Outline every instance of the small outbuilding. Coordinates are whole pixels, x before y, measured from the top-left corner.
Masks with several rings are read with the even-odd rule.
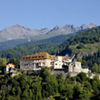
[[[15,69],[15,65],[10,63],[9,65],[8,63],[4,69],[4,71],[9,72],[10,72]]]

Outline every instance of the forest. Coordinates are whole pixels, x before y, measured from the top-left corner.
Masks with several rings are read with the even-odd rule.
[[[4,75],[0,75],[0,100],[100,100],[100,81],[97,74],[93,79],[88,78],[85,73],[80,73],[76,76],[74,77],[70,77],[70,74],[67,75],[65,79],[62,76],[62,74],[56,75],[51,75],[48,69],[46,69],[46,68],[41,70],[38,75],[30,74],[32,75],[27,75],[22,72],[20,75],[13,77],[14,78],[9,77],[9,75],[5,73]]]

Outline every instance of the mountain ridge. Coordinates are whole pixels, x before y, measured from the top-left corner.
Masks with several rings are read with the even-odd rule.
[[[38,44],[41,43],[58,43],[56,42],[60,43],[64,41],[70,37],[70,36],[74,35],[80,31],[82,30],[86,30],[92,28],[92,27],[96,27],[97,26],[93,24],[85,25],[87,24],[82,25],[79,27],[77,27],[73,25],[66,24],[65,26],[61,27],[57,25],[53,28],[52,29],[48,28],[47,27],[39,30],[40,29],[33,29],[27,28],[18,24],[15,25],[11,26],[10,26],[0,31],[0,50],[3,50],[15,47],[19,45],[21,45],[29,43],[37,44],[38,42]]]
[[[33,29],[27,28],[18,24],[12,26],[10,26],[0,31],[0,42],[4,42],[9,40],[22,39],[27,39],[27,41],[30,37],[30,40],[39,40],[48,38],[59,35],[66,35],[71,33],[75,33],[79,31],[85,29],[87,29],[92,28],[97,26],[95,24],[91,24],[87,25],[86,24],[79,26],[81,27],[76,27],[73,25],[69,25],[67,24],[63,27],[55,26],[55,27],[51,29],[47,28],[44,28],[40,30],[36,29]]]

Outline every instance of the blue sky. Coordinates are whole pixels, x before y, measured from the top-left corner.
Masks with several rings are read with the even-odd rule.
[[[56,25],[61,26],[61,27],[65,25],[66,24],[72,24],[78,26],[83,25],[81,24],[86,24],[93,23],[99,25],[100,25],[100,0],[0,0],[0,30],[4,28],[12,25],[19,24],[26,27],[33,29],[40,29],[46,27],[52,28]]]

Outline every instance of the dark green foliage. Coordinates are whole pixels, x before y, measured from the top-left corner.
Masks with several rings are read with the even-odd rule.
[[[73,93],[74,91],[73,96],[74,100],[79,100],[79,95],[81,94],[82,88],[80,85],[81,84],[76,84],[73,89]]]
[[[20,65],[20,60],[15,58],[10,58],[8,61],[8,63],[11,63],[15,65],[16,67]]]
[[[87,64],[86,60],[82,60],[82,64],[83,66],[87,66]]]
[[[58,44],[50,44],[47,43],[43,44],[35,44],[37,45],[33,44],[28,44],[23,46],[19,46],[14,48],[2,51],[0,51],[0,57],[13,58],[20,58],[24,56],[29,54],[33,54],[39,52],[47,52],[51,54],[54,54],[58,52],[59,51]]]
[[[54,76],[56,75],[51,75],[48,69],[42,69],[41,73],[37,76],[31,75],[22,74],[13,78],[9,77],[10,76],[6,74],[2,76],[0,76],[0,100],[99,100],[100,96],[100,81],[97,76],[92,79],[88,79],[84,73],[81,73],[77,76],[72,78],[70,77],[66,79],[63,79],[62,75]],[[78,79],[80,80],[77,80]]]
[[[77,56],[77,61],[82,62],[82,59],[80,55]]]
[[[76,79],[78,80],[76,81],[83,82],[88,79],[87,78],[87,77],[85,73],[82,72],[78,74]]]
[[[55,94],[56,92],[57,94],[58,88],[58,83],[56,79],[56,76],[55,75],[51,75],[49,71],[47,70],[49,69],[43,69],[40,76],[42,76],[43,79],[42,80],[43,96],[46,97],[48,97]]]
[[[100,49],[98,52],[93,54],[94,55],[91,55],[84,57],[84,59],[87,63],[87,64],[93,72],[99,72],[100,74]]]
[[[84,48],[84,44],[79,44],[77,47],[77,49],[81,49]]]
[[[3,67],[5,67],[6,66],[7,62],[6,58],[0,58],[0,68],[2,71]]]
[[[98,66],[95,62],[92,68],[92,71],[96,73],[98,72]]]

